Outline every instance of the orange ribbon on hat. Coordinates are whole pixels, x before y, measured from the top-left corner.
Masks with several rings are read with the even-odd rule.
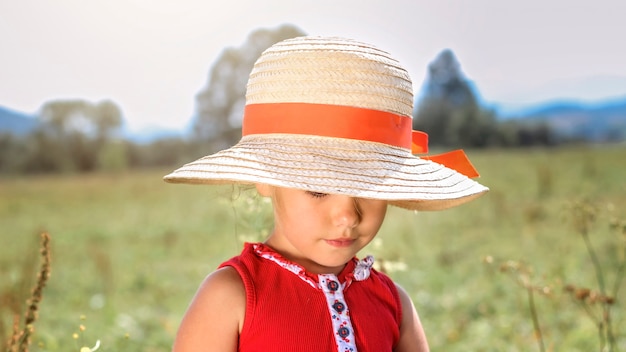
[[[428,135],[420,131],[412,131],[412,121],[410,117],[382,111],[355,107],[322,104],[300,103],[269,103],[245,105],[242,131],[242,135],[278,133],[293,134],[303,134],[352,139],[382,143],[391,145],[411,150],[413,154],[423,154],[428,152]],[[478,177],[478,173],[462,150],[457,150],[437,155],[420,157],[443,165],[471,178]]]

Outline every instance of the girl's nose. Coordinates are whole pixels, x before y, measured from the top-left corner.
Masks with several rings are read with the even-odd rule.
[[[336,196],[336,200],[333,207],[332,213],[333,223],[338,226],[349,228],[354,228],[360,223],[361,219],[361,215],[357,199],[347,196]]]

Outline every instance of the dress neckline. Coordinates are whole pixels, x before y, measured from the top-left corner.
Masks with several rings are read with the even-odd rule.
[[[269,246],[263,243],[245,243],[246,248],[258,256],[274,263],[291,272],[315,288],[320,289],[319,276],[327,276],[331,275],[336,276],[333,274],[316,274],[309,272],[301,265],[286,258]],[[346,288],[354,281],[362,281],[368,278],[374,261],[373,256],[368,256],[362,260],[355,257],[348,261],[342,270],[336,277],[342,286]]]

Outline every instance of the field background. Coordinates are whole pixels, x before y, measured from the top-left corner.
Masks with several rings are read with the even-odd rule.
[[[572,225],[570,206],[584,202],[596,212],[590,231],[591,242],[605,270],[607,286],[615,285],[619,261],[623,259],[626,236],[612,226],[626,219],[626,146],[511,151],[477,151],[468,153],[483,176],[479,180],[491,188],[491,192],[474,202],[449,211],[414,213],[392,207],[378,237],[362,254],[373,253],[392,277],[411,293],[424,325],[433,351],[538,351],[526,290],[517,282],[518,275],[500,272],[501,262],[530,270],[529,281],[550,293],[533,295],[546,349],[556,351],[598,351],[600,346],[596,324],[564,288],[567,284],[597,289],[594,271],[581,236]],[[165,184],[161,178],[169,169],[126,173],[8,178],[0,179],[0,315],[4,339],[10,335],[15,294],[22,304],[34,282],[40,261],[38,251],[40,231],[49,231],[52,239],[52,275],[46,287],[30,351],[78,351],[81,346],[102,342],[99,351],[169,351],[180,320],[200,281],[220,263],[239,252],[244,241],[262,238],[269,228],[267,203],[232,188]],[[625,283],[611,312],[619,350],[626,351]]]

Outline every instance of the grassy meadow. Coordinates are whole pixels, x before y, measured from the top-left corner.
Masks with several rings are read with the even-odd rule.
[[[541,351],[540,342],[546,351],[599,351],[610,342],[600,338],[598,323],[608,298],[599,295],[597,268],[587,250],[592,247],[608,296],[621,284],[621,289],[605,311],[610,312],[614,351],[626,351],[626,288],[624,268],[626,240],[626,145],[609,147],[468,152],[482,176],[480,181],[492,189],[487,195],[471,203],[443,212],[411,212],[391,207],[380,234],[361,254],[374,254],[381,266],[412,295],[426,331],[433,351]],[[0,180],[0,338],[10,338],[15,310],[23,311],[42,259],[38,255],[41,231],[47,231],[51,238],[51,275],[44,290],[32,336],[30,351],[79,351],[82,346],[93,347],[99,339],[99,351],[169,351],[177,326],[200,281],[220,263],[239,252],[243,242],[262,238],[270,227],[267,203],[231,188],[166,184],[160,179],[169,169],[126,173],[6,178]]]

